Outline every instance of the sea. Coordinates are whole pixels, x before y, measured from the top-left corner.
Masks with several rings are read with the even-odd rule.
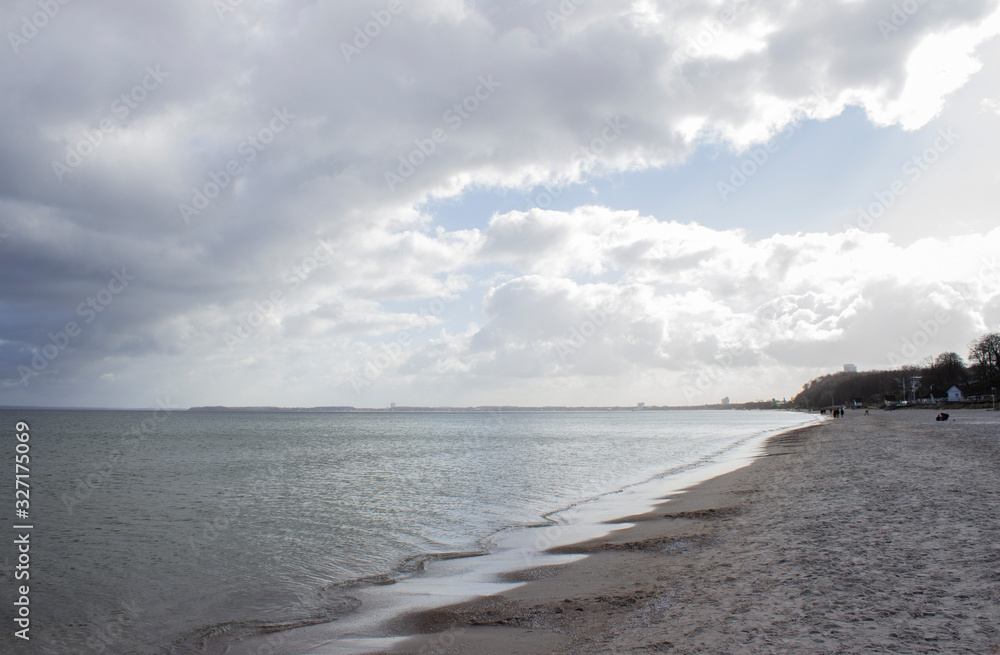
[[[779,411],[710,411],[348,412],[329,413],[150,411],[2,410],[0,443],[8,500],[2,502],[4,519],[1,651],[7,653],[87,653],[142,654],[233,653],[262,636],[312,628],[311,637],[273,643],[267,653],[352,652],[351,648],[308,651],[309,639],[333,641],[331,628],[363,616],[377,603],[383,617],[408,609],[405,594],[392,593],[393,603],[366,601],[376,591],[411,581],[426,604],[450,602],[455,597],[491,591],[466,574],[513,548],[543,550],[550,540],[507,538],[561,524],[563,541],[576,535],[576,523],[600,523],[577,509],[595,506],[627,516],[636,490],[649,489],[645,502],[661,497],[672,481],[710,475],[713,464],[774,434],[817,422],[816,415]],[[30,504],[25,518],[14,515],[16,428],[20,421],[28,426]],[[435,563],[460,559],[463,574],[447,582]],[[30,642],[13,636],[27,606]],[[29,553],[21,553],[14,541],[28,533]],[[522,557],[505,559],[510,569],[534,560]],[[21,585],[28,585],[27,604],[19,604]],[[434,589],[447,586],[451,593],[434,598]]]

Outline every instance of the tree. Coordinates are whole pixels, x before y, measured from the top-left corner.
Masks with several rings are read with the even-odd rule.
[[[932,382],[938,389],[944,391],[954,385],[964,384],[967,379],[967,367],[961,356],[953,352],[941,353],[933,362],[934,363],[930,366]]]
[[[984,335],[970,343],[970,351],[969,358],[980,378],[980,382],[986,383],[1000,373],[1000,333],[995,332]]]

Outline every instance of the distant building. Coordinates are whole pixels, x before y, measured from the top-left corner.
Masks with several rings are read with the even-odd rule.
[[[398,405],[394,402],[393,402],[391,403],[390,404],[390,409],[395,410],[397,406]]]
[[[857,366],[853,364],[844,364],[843,366],[843,370],[844,372],[855,373],[858,371]]]
[[[947,393],[949,403],[950,402],[959,402],[964,400],[964,396],[960,388],[956,386],[952,386]]]
[[[637,409],[641,410],[645,408],[645,406],[646,406],[644,402],[641,402],[637,403]]]
[[[730,403],[730,399],[729,397],[725,397],[721,400],[721,404],[724,405],[729,405]]]

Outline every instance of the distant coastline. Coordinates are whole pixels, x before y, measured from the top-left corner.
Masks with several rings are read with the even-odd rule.
[[[464,407],[438,406],[401,406],[386,408],[359,408],[351,406],[330,406],[297,408],[293,407],[261,406],[236,407],[220,406],[206,406],[192,407],[186,410],[192,412],[309,413],[373,412],[384,413],[429,413],[436,412],[469,413],[534,412],[577,412],[600,411],[650,411],[703,410],[788,410],[795,409],[791,405],[773,401],[757,401],[755,402],[683,406],[570,406],[486,406]]]
[[[637,411],[718,410],[791,410],[798,409],[791,404],[771,401],[757,401],[742,403],[677,406],[563,406],[485,406],[462,407],[440,406],[401,406],[386,408],[343,406],[291,407],[267,406],[197,406],[188,408],[178,407],[166,411],[200,412],[291,413],[431,413],[435,412],[468,413],[535,412]],[[165,411],[160,408],[73,407],[69,406],[0,406],[0,411],[132,411],[136,412]]]

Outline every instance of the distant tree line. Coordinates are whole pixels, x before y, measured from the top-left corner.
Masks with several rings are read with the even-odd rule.
[[[1000,389],[1000,333],[990,333],[973,340],[969,345],[968,365],[956,352],[944,352],[936,357],[929,357],[920,365],[905,366],[899,369],[856,372],[842,372],[819,377],[804,385],[803,390],[794,399],[794,404],[799,407],[819,408],[837,404],[849,404],[858,399],[867,404],[881,404],[885,402],[916,401],[944,399],[952,386],[959,386],[964,396],[989,395]]]

